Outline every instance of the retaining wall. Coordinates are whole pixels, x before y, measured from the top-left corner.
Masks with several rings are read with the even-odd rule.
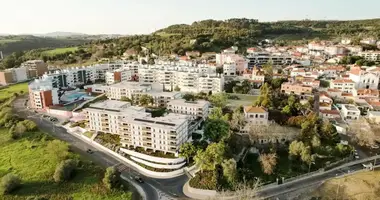
[[[131,159],[139,163],[141,163],[148,166],[159,169],[177,169],[181,168],[186,164],[185,162],[180,164],[168,165],[158,164],[147,161],[131,156]]]
[[[183,158],[164,158],[156,157],[140,153],[123,148],[120,149],[120,150],[125,153],[131,156],[145,160],[150,161],[157,162],[155,163],[173,164],[185,162],[185,159]]]

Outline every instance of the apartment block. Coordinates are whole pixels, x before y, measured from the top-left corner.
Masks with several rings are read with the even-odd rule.
[[[223,91],[224,79],[223,75],[214,76],[209,74],[216,74],[216,70],[214,66],[201,65],[193,66],[181,66],[173,65],[169,64],[169,66],[162,65],[146,66],[140,66],[138,71],[139,81],[141,83],[155,84],[159,84],[165,90],[172,91],[178,86],[182,92],[192,92],[196,93],[200,92],[219,91]],[[215,84],[209,85],[214,87],[204,87],[203,81],[207,80]],[[222,86],[216,83],[223,82]]]
[[[32,78],[39,77],[48,72],[48,66],[44,61],[40,60],[30,60],[21,64],[21,67],[23,67],[27,68],[28,72],[28,78]]]
[[[333,89],[337,89],[343,92],[348,93],[352,93],[355,88],[355,82],[349,79],[338,79],[330,82],[330,88]]]
[[[29,104],[31,108],[40,109],[46,108],[53,105],[59,104],[58,89],[52,87],[52,80],[50,79],[40,80],[42,79],[37,79],[32,82],[28,84],[29,92]]]
[[[153,97],[153,104],[157,106],[162,106],[160,107],[166,106],[168,102],[174,99],[177,99],[181,97],[181,93],[177,92],[162,92],[162,90],[158,90],[154,89],[153,88],[151,84],[146,84],[135,82],[127,82],[126,81],[115,84],[104,87],[106,88],[106,94],[109,99],[116,100],[120,100],[124,97],[126,97],[134,101],[138,101],[140,97],[140,96],[145,94],[150,96]]]
[[[360,116],[360,110],[356,107],[353,105],[347,104],[343,104],[342,106],[341,113],[345,120],[358,120]]]
[[[159,151],[177,153],[180,145],[186,142],[188,138],[188,117],[189,116],[171,113],[163,117],[152,118],[150,114],[145,112],[144,108],[130,106],[128,103],[109,100],[101,103],[91,105],[83,111],[87,117],[88,123],[88,129],[95,131],[101,131],[107,133],[120,135],[122,147],[141,147],[155,151]]]
[[[310,86],[306,86],[302,84],[296,83],[286,82],[281,85],[281,90],[283,93],[290,94],[303,95],[311,95],[312,93],[312,89],[314,89]]]
[[[208,117],[210,104],[208,101],[201,100],[193,101],[187,101],[183,99],[175,99],[177,100],[172,100],[167,104],[167,108],[169,112],[188,115],[192,116],[192,119],[200,118],[204,120]]]
[[[291,64],[293,60],[291,56],[286,54],[280,54],[264,52],[253,52],[249,54],[248,53],[247,59],[249,60],[248,64],[248,68],[250,68],[250,69],[254,66],[261,66],[268,63],[272,63],[274,65],[287,65]]]
[[[362,51],[364,52],[360,52],[359,55],[360,56],[364,58],[365,60],[372,61],[380,61],[380,51]]]
[[[223,67],[223,72],[224,76],[236,76],[237,68],[236,70],[236,65],[234,64],[224,64]]]
[[[118,70],[110,71],[106,72],[105,77],[106,83],[108,84],[112,84],[124,81],[131,81],[132,79],[133,71],[131,70],[116,69]]]
[[[15,82],[13,78],[13,75],[11,71],[1,71],[0,74],[0,84],[2,85],[6,85],[10,83],[14,83]]]

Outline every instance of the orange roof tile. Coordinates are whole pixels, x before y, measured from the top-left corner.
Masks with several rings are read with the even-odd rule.
[[[354,83],[352,80],[348,79],[337,79],[339,80],[334,80],[331,82],[336,83]]]
[[[336,115],[340,115],[339,111],[337,110],[320,110],[321,113],[326,114]]]
[[[248,113],[265,113],[267,112],[264,108],[260,107],[249,106],[245,106],[244,109],[245,112]]]

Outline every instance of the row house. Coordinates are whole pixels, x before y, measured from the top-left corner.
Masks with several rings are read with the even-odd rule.
[[[290,94],[294,94],[304,96],[308,96],[312,95],[313,89],[311,86],[306,86],[302,84],[296,83],[286,82],[281,85],[281,90],[283,93]]]

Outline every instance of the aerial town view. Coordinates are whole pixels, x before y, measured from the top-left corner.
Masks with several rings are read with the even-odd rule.
[[[243,0],[235,2],[220,0],[182,2],[178,1],[88,0],[78,1],[17,0],[1,2],[3,20],[0,24],[0,199],[11,200],[226,200],[380,200],[380,24],[380,1],[322,0],[317,1]]]

